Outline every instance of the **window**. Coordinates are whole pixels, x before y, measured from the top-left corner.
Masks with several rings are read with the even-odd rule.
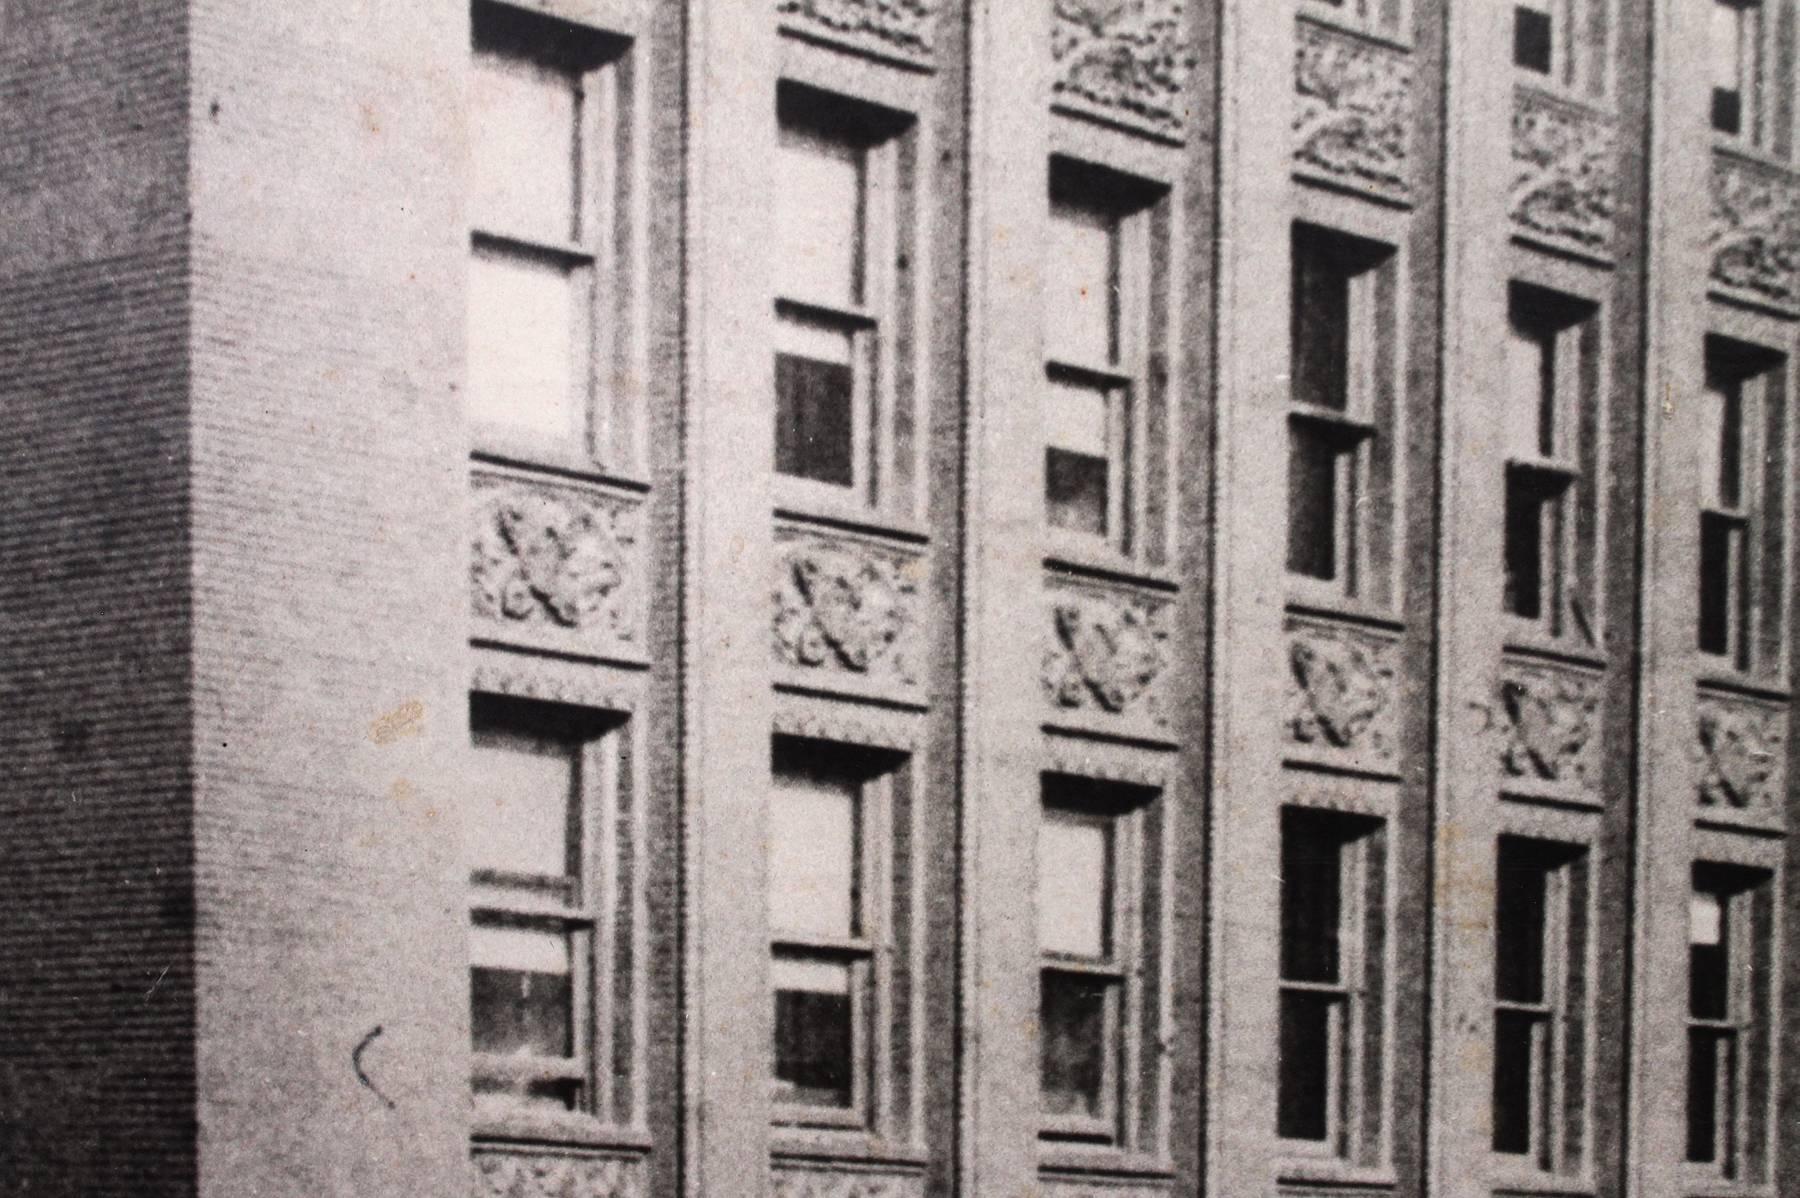
[[[1756,86],[1759,81],[1761,24],[1761,8],[1756,0],[1713,0],[1710,31],[1711,123],[1714,130],[1735,137],[1747,135],[1746,118],[1754,122],[1756,115]]]
[[[519,1110],[588,1112],[595,1109],[594,993],[595,939],[603,881],[594,865],[605,762],[606,724],[596,714],[547,703],[476,694],[471,701],[470,722],[473,751],[464,834],[472,870],[471,1017],[477,1109],[494,1115]]]
[[[1587,1029],[1588,868],[1585,850],[1573,846],[1503,836],[1497,854],[1492,1148],[1499,1153],[1525,1157],[1537,1170],[1567,1174],[1580,1172],[1584,1150]]]
[[[1513,284],[1506,337],[1503,422],[1506,457],[1504,528],[1504,610],[1554,638],[1574,633],[1583,643],[1596,644],[1592,597],[1595,562],[1593,494],[1585,482],[1591,472],[1596,439],[1594,322],[1592,305],[1529,286]]]
[[[1037,844],[1040,953],[1040,1089],[1043,1133],[1048,1137],[1120,1144],[1128,1142],[1137,1123],[1132,1114],[1151,1085],[1141,1070],[1156,1068],[1131,1048],[1135,1038],[1154,1034],[1155,1010],[1145,990],[1154,990],[1160,967],[1151,936],[1160,902],[1153,880],[1159,856],[1160,820],[1151,790],[1046,774]]]
[[[1290,807],[1282,814],[1278,1114],[1278,1133],[1293,1148],[1307,1147],[1362,1164],[1371,1164],[1380,1144],[1385,958],[1385,848],[1380,820]]]
[[[1722,338],[1706,339],[1706,388],[1703,405],[1698,614],[1698,648],[1732,668],[1743,671],[1769,668],[1779,660],[1782,638],[1783,551],[1779,513],[1784,499],[1784,416],[1781,391],[1785,361],[1775,354]]]
[[[1046,243],[1044,305],[1046,355],[1045,430],[1046,517],[1050,527],[1132,552],[1135,459],[1141,454],[1139,430],[1152,337],[1150,327],[1151,224],[1157,192],[1141,181],[1059,156],[1051,162],[1049,235]]]
[[[1771,879],[1767,873],[1702,863],[1695,867],[1690,919],[1686,1159],[1719,1177],[1751,1184],[1767,1180],[1769,1164],[1767,1146],[1771,1072],[1770,1013],[1772,973],[1773,905]]]
[[[802,86],[783,83],[778,92],[777,198],[775,219],[777,285],[775,346],[776,425],[775,467],[778,474],[818,489],[817,495],[872,503],[875,497],[877,448],[884,411],[884,363],[891,363],[893,263],[898,233],[898,116]]]
[[[1552,73],[1555,50],[1556,25],[1552,13],[1552,6],[1558,0],[1527,0],[1514,6],[1513,59],[1516,67],[1547,76]]]
[[[1293,243],[1289,492],[1287,565],[1290,574],[1333,596],[1385,603],[1389,541],[1393,526],[1392,433],[1394,386],[1392,248],[1308,225],[1295,225]]]
[[[470,99],[472,250],[468,287],[468,411],[487,446],[533,452],[572,445],[593,451],[600,431],[593,425],[597,350],[606,339],[602,309],[611,253],[606,236],[616,115],[621,42],[578,25],[501,4],[477,3],[473,10],[474,52]]]

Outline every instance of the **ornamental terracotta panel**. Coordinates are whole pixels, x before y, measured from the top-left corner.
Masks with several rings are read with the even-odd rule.
[[[1399,768],[1397,689],[1397,633],[1313,617],[1293,617],[1287,623],[1286,755],[1291,759],[1358,772],[1394,775]]]
[[[1057,574],[1046,580],[1046,643],[1041,680],[1049,724],[1146,739],[1167,740],[1170,729],[1167,693],[1170,669],[1169,623],[1173,596],[1146,587]]]
[[[473,1198],[641,1198],[645,1191],[641,1165],[637,1160],[603,1156],[503,1150],[476,1150],[473,1160],[475,1176]]]
[[[1296,93],[1294,158],[1297,173],[1394,200],[1408,200],[1412,191],[1412,148],[1414,133],[1413,62],[1408,52],[1346,31],[1303,20],[1298,23],[1294,84]]]
[[[778,0],[777,11],[781,27],[795,32],[928,64],[934,53],[940,4],[935,0]]]
[[[640,660],[644,653],[642,499],[635,494],[508,473],[479,471],[473,475],[474,511],[470,581],[474,635],[480,639],[600,658]]]
[[[1591,256],[1611,256],[1616,234],[1619,157],[1617,124],[1611,116],[1527,87],[1515,92],[1512,120],[1513,175],[1508,206],[1515,234]]]
[[[1597,671],[1559,664],[1508,659],[1503,669],[1489,725],[1497,737],[1503,789],[1516,792],[1558,794],[1599,801],[1601,677]]]
[[[777,528],[773,597],[772,649],[779,682],[910,702],[924,702],[923,651],[927,562],[923,547],[870,536],[784,524]]]
[[[1040,1177],[1038,1191],[1042,1198],[1164,1198],[1171,1193],[1170,1187],[1133,1178],[1073,1177]]]
[[[923,1198],[924,1178],[915,1172],[888,1172],[848,1167],[834,1168],[828,1165],[799,1167],[777,1163],[771,1173],[771,1198]]]
[[[1697,800],[1703,814],[1739,813],[1761,821],[1779,824],[1784,818],[1786,744],[1788,715],[1785,704],[1703,691],[1698,698],[1695,755],[1697,770]]]
[[[1054,62],[1053,101],[1057,106],[1177,139],[1183,135],[1189,116],[1186,93],[1194,65],[1183,0],[1054,0],[1052,47]]]
[[[1714,154],[1710,179],[1711,209],[1708,244],[1710,258],[1709,281],[1713,290],[1734,298],[1788,310],[1800,310],[1800,193],[1792,176],[1779,168],[1723,152]]]

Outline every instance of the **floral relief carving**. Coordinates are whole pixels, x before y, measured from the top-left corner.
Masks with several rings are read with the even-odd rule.
[[[1044,661],[1043,684],[1051,704],[1065,710],[1089,710],[1112,716],[1141,713],[1159,727],[1166,725],[1166,716],[1155,687],[1168,666],[1167,602],[1125,590],[1065,589],[1051,604],[1051,642]]]
[[[1342,629],[1305,626],[1296,630],[1289,645],[1290,693],[1289,734],[1300,745],[1367,755],[1376,765],[1393,765],[1397,752],[1394,729],[1396,672],[1391,660],[1391,642],[1355,634]]]
[[[923,1193],[922,1179],[915,1177],[852,1171],[835,1171],[819,1169],[776,1169],[772,1173],[772,1198],[916,1198]]]
[[[602,493],[495,477],[477,477],[478,511],[473,546],[471,582],[474,613],[482,619],[529,629],[539,628],[605,642],[631,642],[637,640],[636,557],[639,512],[636,503]]]
[[[830,38],[844,38],[857,42],[869,42],[915,57],[929,57],[934,49],[934,34],[938,14],[936,0],[778,0],[777,12],[783,24]]]
[[[474,1198],[642,1198],[641,1171],[631,1162],[622,1159],[508,1152],[476,1153]]]
[[[1600,693],[1598,681],[1586,675],[1555,669],[1511,670],[1498,690],[1503,741],[1500,760],[1507,776],[1532,782],[1562,784],[1585,788],[1594,784],[1596,739]]]
[[[1157,132],[1179,137],[1187,120],[1184,93],[1193,65],[1182,0],[1054,0],[1052,47],[1055,64],[1054,101],[1147,127]]]
[[[1699,702],[1697,736],[1699,774],[1698,795],[1701,806],[1779,812],[1782,799],[1782,763],[1786,715],[1781,711],[1753,703],[1703,696]]]
[[[1410,152],[1412,136],[1412,63],[1406,52],[1302,21],[1296,49],[1295,85],[1298,101],[1294,120],[1296,160],[1304,167],[1339,182],[1403,196],[1410,191]]]
[[[1786,307],[1800,306],[1800,201],[1794,184],[1784,173],[1719,153],[1714,156],[1711,175],[1710,277],[1713,283],[1763,302]]]
[[[1168,1187],[1116,1182],[1099,1182],[1071,1179],[1042,1179],[1039,1189],[1044,1198],[1165,1198],[1170,1192]]]
[[[1617,206],[1617,128],[1610,118],[1524,88],[1515,95],[1512,119],[1512,155],[1514,170],[1509,205],[1512,222],[1519,231],[1595,253],[1610,253],[1614,235]]]
[[[778,581],[775,589],[774,650],[777,661],[790,667],[846,673],[911,686],[917,685],[916,643],[921,612],[918,581],[923,560],[915,554],[861,542],[797,535],[780,539],[777,555]]]

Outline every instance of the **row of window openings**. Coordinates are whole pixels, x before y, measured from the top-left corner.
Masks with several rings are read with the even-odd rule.
[[[485,1106],[586,1110],[590,1028],[579,1012],[589,991],[595,918],[586,863],[599,818],[604,724],[555,705],[477,695],[471,705],[475,803],[468,826],[476,897],[471,987],[476,1092]],[[773,1098],[794,1120],[859,1123],[867,1109],[876,965],[885,922],[882,778],[894,770],[892,759],[813,741],[776,740],[769,834],[769,917],[772,930]],[[1379,1152],[1388,939],[1385,825],[1371,818],[1289,807],[1282,815],[1277,1124],[1280,1137],[1363,1162]],[[1133,981],[1141,975],[1142,815],[1153,794],[1047,775],[1037,843],[1040,963],[1040,1096],[1047,1134],[1109,1141],[1119,1132]],[[1491,1146],[1552,1172],[1578,1172],[1584,1160],[1589,1053],[1591,880],[1587,852],[1578,846],[1503,836],[1497,852]],[[1773,900],[1768,874],[1708,865],[1695,868],[1689,939],[1687,1158],[1733,1178],[1760,1177],[1764,1160]]]

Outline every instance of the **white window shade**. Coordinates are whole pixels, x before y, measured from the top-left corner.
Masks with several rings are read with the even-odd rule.
[[[776,266],[780,297],[842,308],[861,304],[865,169],[863,149],[856,145],[783,128],[777,153]]]
[[[469,280],[468,407],[471,419],[561,439],[578,434],[574,335],[578,325],[576,283],[583,274],[552,259],[479,247],[471,259]]]
[[[1545,384],[1548,377],[1550,344],[1546,336],[1521,328],[1516,324],[1509,324],[1505,352],[1505,390],[1503,420],[1505,451],[1510,458],[1529,460],[1542,456],[1543,419],[1545,404]]]
[[[771,926],[778,935],[846,938],[856,934],[855,892],[857,787],[847,781],[827,780],[789,774],[778,778],[770,808],[769,896]]]
[[[1099,458],[1109,458],[1108,432],[1109,400],[1107,392],[1101,389],[1052,378],[1048,381],[1044,414],[1046,442],[1050,447]]]
[[[472,213],[477,229],[553,244],[567,243],[578,236],[580,106],[578,81],[574,74],[517,57],[484,52],[476,56],[470,94]]]
[[[1045,256],[1043,305],[1047,358],[1079,364],[1106,365],[1116,361],[1117,261],[1118,233],[1116,220],[1108,213],[1066,204],[1053,205]]]
[[[1102,823],[1048,815],[1040,826],[1038,843],[1040,943],[1043,951],[1097,959],[1107,957],[1108,912],[1110,905],[1111,846],[1108,828]]]
[[[570,806],[576,792],[579,746],[573,742],[506,731],[477,731],[466,784],[465,839],[473,868],[541,878],[563,878],[570,873]]]

